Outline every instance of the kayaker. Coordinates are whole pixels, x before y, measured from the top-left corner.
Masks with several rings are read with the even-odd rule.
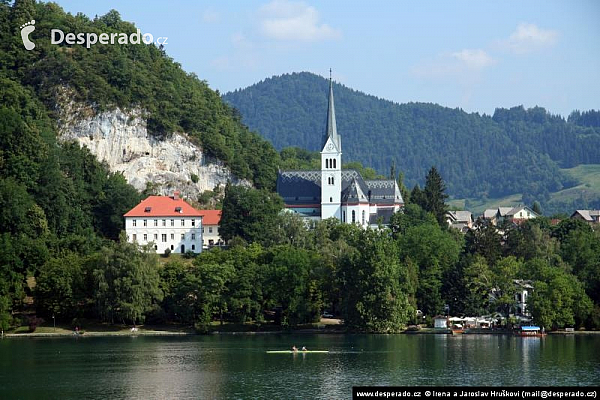
[[[295,352],[299,351],[298,350],[296,346],[294,344],[292,347],[292,351]]]
[[[302,351],[308,351],[306,347],[304,345],[302,348]]]

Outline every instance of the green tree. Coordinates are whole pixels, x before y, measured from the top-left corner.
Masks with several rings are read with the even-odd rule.
[[[511,309],[513,309],[516,303],[515,294],[516,287],[514,281],[519,277],[519,273],[523,270],[523,263],[513,256],[500,259],[492,268],[493,278],[492,301],[492,305],[498,310],[503,313],[506,317],[508,319]]]
[[[407,266],[400,262],[397,247],[387,231],[368,230],[359,232],[353,245],[354,251],[348,252],[342,261],[339,273],[342,287],[342,306],[345,323],[352,329],[369,332],[396,332],[400,330],[411,321],[415,311],[409,300],[413,291]]]
[[[424,209],[433,214],[441,227],[446,226],[445,218],[448,208],[445,202],[448,196],[445,192],[446,190],[446,186],[441,176],[435,167],[432,167],[429,172],[426,178],[426,182],[423,193],[424,201]]]
[[[318,261],[314,254],[306,250],[286,245],[271,248],[266,256],[268,265],[266,273],[266,282],[264,286],[265,295],[269,300],[271,306],[281,307],[282,313],[281,325],[292,327],[302,323],[314,322],[318,319],[323,308],[323,304],[318,277],[315,271]]]
[[[537,278],[534,282],[534,291],[529,297],[528,302],[534,320],[540,325],[554,329],[574,326],[581,327],[592,313],[593,304],[585,292],[581,283],[572,275],[566,273],[559,268],[553,267],[538,259],[537,262],[542,265],[536,266]]]
[[[117,321],[137,323],[143,322],[147,314],[156,309],[157,304],[162,300],[163,294],[159,287],[158,258],[153,249],[146,247],[142,248],[126,241],[123,234],[118,242],[111,242],[92,258],[90,265],[94,285],[93,296],[98,314],[102,320],[113,322]]]
[[[444,277],[450,273],[456,266],[458,260],[461,247],[450,233],[441,230],[438,225],[425,224],[408,228],[406,232],[398,241],[401,260],[405,261],[410,260],[418,266],[418,284],[416,293],[417,305],[425,314],[432,316],[442,312],[444,304],[449,299],[442,290]]]
[[[272,244],[278,240],[275,236],[278,227],[279,213],[283,207],[283,200],[277,195],[264,190],[258,190],[241,186],[236,186],[228,184],[225,190],[225,195],[219,229],[220,236],[227,242],[237,236],[249,243],[258,242],[264,245]]]
[[[36,279],[35,295],[36,301],[36,306],[39,314],[48,317],[56,316],[57,319],[67,320],[76,316],[82,316],[86,305],[86,297],[85,276],[83,268],[83,261],[77,254],[71,253],[67,253],[59,258],[52,258],[45,263]]]

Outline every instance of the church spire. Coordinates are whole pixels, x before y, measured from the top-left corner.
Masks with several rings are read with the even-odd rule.
[[[341,145],[340,138],[337,133],[335,114],[334,100],[333,93],[333,85],[331,73],[331,68],[330,70],[330,79],[329,98],[328,105],[327,120],[326,133],[324,142],[326,142],[330,137],[337,147],[339,152],[341,150]]]

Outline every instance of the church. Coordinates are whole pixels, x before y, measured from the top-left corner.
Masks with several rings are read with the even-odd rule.
[[[321,170],[285,171],[279,171],[277,179],[277,193],[283,198],[286,209],[310,220],[322,220],[330,218],[336,218],[344,223],[358,224],[363,227],[383,225],[387,224],[391,216],[402,207],[404,203],[398,184],[394,179],[388,180],[365,180],[357,170],[342,170],[342,145],[341,136],[337,133],[333,92],[333,84],[330,76],[328,107],[326,129],[322,140],[321,163]]]

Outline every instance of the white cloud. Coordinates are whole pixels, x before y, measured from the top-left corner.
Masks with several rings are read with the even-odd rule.
[[[452,53],[452,57],[458,60],[467,67],[471,69],[481,69],[493,65],[496,61],[483,50],[479,49],[464,49],[463,51],[457,52]]]
[[[481,49],[464,49],[457,52],[440,54],[435,59],[422,62],[412,68],[412,72],[415,76],[423,78],[432,78],[436,79],[457,78],[470,81],[479,75],[474,73],[483,71],[487,67],[494,65],[497,61],[493,58],[485,51]]]
[[[321,23],[318,11],[313,7],[308,5],[303,2],[299,2],[284,0],[275,0],[262,6],[259,11],[260,19],[260,26],[262,34],[269,38],[284,41],[304,41],[309,42],[322,40],[337,39],[341,37],[341,32],[324,23]]]
[[[500,41],[500,45],[508,50],[518,54],[522,54],[531,52],[545,47],[549,47],[555,44],[559,35],[558,31],[554,30],[539,28],[536,24],[520,23],[517,28],[508,39]]]

